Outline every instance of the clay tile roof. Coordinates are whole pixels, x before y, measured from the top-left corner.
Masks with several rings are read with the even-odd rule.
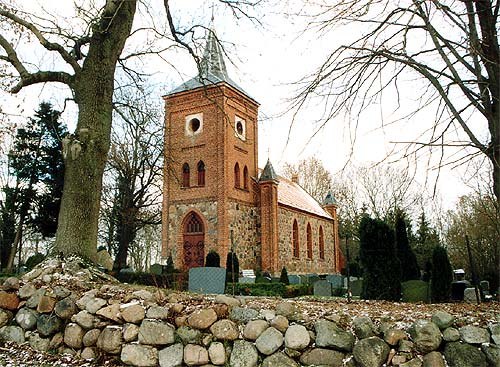
[[[331,220],[332,216],[325,210],[321,207],[320,203],[311,196],[299,185],[284,177],[278,175],[278,204],[290,207],[316,215]],[[264,170],[259,169],[260,173]]]

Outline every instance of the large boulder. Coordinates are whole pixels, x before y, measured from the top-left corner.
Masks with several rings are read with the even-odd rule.
[[[37,322],[38,314],[36,311],[29,308],[21,308],[17,313],[15,317],[16,323],[21,327],[26,330],[33,330],[36,326]]]
[[[177,367],[182,366],[183,358],[183,352],[184,346],[180,343],[175,344],[163,349],[159,351],[158,355],[159,363],[160,367]]]
[[[363,339],[356,343],[353,349],[353,354],[354,358],[360,367],[379,367],[383,365],[387,360],[388,355],[390,351],[389,346],[381,339],[377,337],[371,337],[369,338]]]
[[[467,325],[460,328],[459,331],[462,340],[467,343],[472,344],[477,344],[488,343],[490,340],[490,335],[488,330],[478,327],[471,325]]]
[[[360,339],[369,338],[367,337],[375,336],[375,327],[371,319],[371,318],[362,316],[364,317],[357,317],[353,319],[353,327],[355,335]]]
[[[64,320],[69,319],[75,314],[78,312],[78,308],[77,308],[76,304],[71,297],[66,297],[56,303],[54,310],[57,316]]]
[[[229,316],[231,320],[242,323],[246,323],[252,320],[259,319],[260,316],[258,311],[254,309],[248,308],[237,307],[233,307],[231,311]]]
[[[206,365],[209,361],[209,357],[207,349],[202,346],[194,344],[189,344],[184,347],[184,361],[188,366],[199,365]]]
[[[45,337],[50,336],[62,330],[63,324],[62,320],[58,317],[54,315],[42,314],[37,319],[37,330],[41,335]]]
[[[200,341],[201,337],[201,333],[199,329],[194,329],[188,326],[180,326],[175,332],[178,337],[182,340],[183,344],[196,344]]]
[[[243,331],[243,335],[245,339],[252,340],[256,340],[269,326],[268,322],[265,320],[252,320],[247,323]]]
[[[272,355],[265,358],[261,366],[264,367],[299,367],[299,365],[292,359],[288,356],[281,352],[277,352],[279,353],[272,354]]]
[[[493,323],[495,324],[490,324],[488,327],[491,334],[491,337],[493,341],[496,345],[500,345],[500,323]]]
[[[352,351],[355,342],[355,338],[353,334],[344,330],[339,327],[333,322],[324,319],[316,322],[314,325],[316,333],[316,347],[325,347],[348,352]]]
[[[310,341],[310,335],[308,330],[302,325],[292,325],[286,330],[285,337],[285,346],[290,349],[297,350],[303,350],[309,345]]]
[[[303,353],[300,357],[300,364],[308,366],[342,366],[343,364],[344,354],[338,351],[328,349],[320,348],[314,348]]]
[[[209,347],[208,350],[210,360],[212,364],[217,365],[224,365],[226,362],[226,353],[225,348],[223,343],[219,342],[212,342]]]
[[[121,316],[123,320],[129,323],[139,324],[144,318],[145,316],[145,311],[144,307],[137,302],[133,302],[133,303],[126,304],[121,306],[120,308]]]
[[[141,324],[139,330],[139,334],[138,339],[140,344],[157,345],[166,345],[174,343],[175,339],[174,331],[175,331],[173,326],[165,322],[155,320],[145,319]]]
[[[81,349],[83,342],[83,338],[86,332],[81,326],[75,323],[71,323],[66,326],[64,333],[64,343],[68,346],[75,349]]]
[[[158,351],[154,347],[145,345],[135,344],[125,344],[122,348],[120,358],[122,362],[128,365],[136,366],[141,367],[152,367],[158,365]]]
[[[104,328],[100,334],[97,341],[97,347],[107,353],[112,354],[119,354],[121,350],[122,344],[122,332],[121,327],[117,326],[109,326]]]
[[[224,319],[218,321],[213,324],[210,328],[211,333],[219,340],[236,340],[239,336],[239,330],[236,324],[232,321],[228,319]]]
[[[445,367],[445,362],[442,354],[436,351],[426,354],[423,358],[423,367]]]
[[[267,355],[273,354],[275,352],[283,345],[283,337],[282,333],[273,327],[268,327],[257,339],[255,344],[260,353]]]
[[[50,346],[50,339],[48,338],[42,338],[38,333],[34,332],[31,332],[29,336],[28,341],[29,345],[34,349],[38,351],[45,352],[49,350]]]
[[[230,367],[256,367],[258,362],[259,355],[257,350],[253,343],[243,340],[238,340],[234,342],[233,347],[231,354],[229,363]]]
[[[0,341],[12,341],[21,344],[25,342],[25,333],[23,329],[21,327],[17,326],[5,326],[1,328],[0,329]]]
[[[10,310],[16,310],[18,307],[20,301],[17,295],[18,294],[1,291],[0,292],[0,307],[1,309]]]
[[[188,324],[192,327],[196,329],[206,329],[210,327],[217,319],[217,315],[215,310],[211,309],[203,309],[197,310],[190,315],[187,320]]]
[[[454,316],[446,312],[442,311],[436,311],[432,316],[432,322],[436,324],[439,328],[440,330],[444,330],[447,328],[452,326],[455,320]]]
[[[418,320],[410,327],[409,332],[415,344],[417,350],[423,353],[428,353],[438,349],[440,345],[442,340],[441,333],[437,325],[430,321],[421,319],[422,320]]]
[[[11,311],[0,309],[0,328],[8,324],[13,318],[13,314]],[[36,321],[35,319],[35,323],[36,325]]]
[[[500,367],[500,347],[494,344],[486,344],[486,343],[481,345],[481,349],[490,365],[494,367]]]
[[[450,342],[452,343],[447,343],[444,349],[444,355],[449,367],[487,367],[487,363],[485,355],[479,350],[475,347],[471,345],[463,343],[457,342]]]

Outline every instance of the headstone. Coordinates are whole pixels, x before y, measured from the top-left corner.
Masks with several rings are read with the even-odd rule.
[[[330,274],[326,276],[326,280],[330,282],[331,283],[333,288],[340,288],[344,287],[344,277],[340,275],[334,274]]]
[[[223,294],[225,290],[226,269],[218,267],[198,267],[196,268],[192,268],[189,270],[189,274],[188,291],[205,294]]]
[[[361,279],[356,279],[358,280],[351,281],[350,285],[351,287],[351,292],[352,296],[360,296],[362,291],[363,285],[363,280]]]
[[[150,272],[151,274],[160,275],[162,274],[163,268],[161,264],[154,264],[150,266]]]
[[[473,303],[477,303],[476,292],[475,288],[467,288],[464,290],[464,294],[463,301],[466,302]]]
[[[467,286],[465,282],[461,281],[456,281],[458,282],[452,282],[451,287],[451,299],[454,301],[463,301],[464,299],[464,292]]]
[[[291,284],[299,284],[301,283],[301,279],[300,276],[292,274],[291,276],[289,273],[288,277],[290,285]]]
[[[245,284],[251,283],[255,283],[255,279],[257,278],[254,277],[239,277],[239,283],[247,283]]]
[[[314,283],[314,296],[324,296],[328,297],[332,296],[332,286],[330,282],[326,280],[319,280]]]
[[[484,280],[480,282],[480,289],[484,292],[489,293],[490,291],[490,286],[489,281]]]
[[[352,282],[358,280],[358,278],[353,276],[349,277],[349,278],[352,284]],[[348,280],[346,276],[343,281],[344,281],[344,288],[347,288],[347,282]]]
[[[320,280],[319,276],[316,274],[307,274],[308,279],[308,283],[309,285],[313,285],[319,280]]]

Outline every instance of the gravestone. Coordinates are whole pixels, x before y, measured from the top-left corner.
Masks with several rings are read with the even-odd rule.
[[[351,287],[351,292],[352,296],[357,296],[359,297],[361,295],[363,286],[363,280],[361,279],[358,279],[351,281],[350,285]]]
[[[301,280],[301,284],[315,285],[314,284],[315,282],[319,280],[319,276],[316,274],[307,274],[303,275],[300,275]]]
[[[344,277],[340,275],[334,274],[330,274],[326,276],[326,280],[330,282],[331,283],[333,288],[340,288],[344,287]]]
[[[332,286],[330,282],[326,280],[317,280],[314,284],[314,296],[324,296],[328,297],[332,296]]]
[[[473,303],[477,303],[476,293],[475,288],[465,288],[463,298],[464,302]]]
[[[360,278],[352,276],[350,277],[349,278],[351,282],[352,284],[352,282],[357,280]],[[344,282],[344,288],[347,288],[347,280],[348,280],[346,276],[343,280]]]
[[[150,270],[149,270],[151,274],[160,275],[162,274],[163,268],[161,264],[154,264],[150,266]]]
[[[489,281],[485,280],[484,280],[480,282],[480,289],[488,294],[489,294],[490,290],[490,286]]]
[[[243,283],[247,284],[251,283],[255,283],[255,279],[257,278],[254,277],[239,277],[239,283]]]
[[[300,276],[292,274],[290,274],[288,275],[289,283],[292,284],[301,284],[301,280]]]
[[[218,267],[198,267],[196,268],[192,268],[189,270],[189,274],[188,291],[205,294],[223,294],[225,290],[226,269]]]
[[[454,301],[463,301],[464,299],[464,292],[467,287],[466,283],[462,281],[455,281],[457,282],[452,282],[451,287],[451,299]]]

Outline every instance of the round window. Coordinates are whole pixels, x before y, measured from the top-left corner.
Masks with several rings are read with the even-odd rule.
[[[238,121],[236,124],[236,130],[239,135],[243,135],[243,125],[241,121]]]
[[[200,127],[201,124],[199,119],[195,118],[194,118],[190,120],[189,125],[190,130],[194,133],[198,131]]]

